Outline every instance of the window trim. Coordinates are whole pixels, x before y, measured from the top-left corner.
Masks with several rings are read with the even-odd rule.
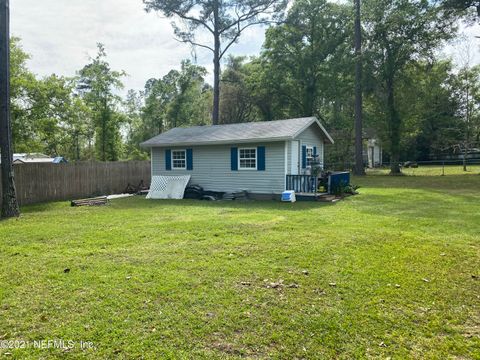
[[[172,170],[186,170],[187,168],[187,150],[185,149],[177,149],[173,150],[172,148],[171,153],[171,166]],[[175,167],[174,164],[174,153],[177,152],[183,152],[184,154],[185,167]],[[178,160],[177,158],[176,160]]]
[[[245,171],[257,171],[258,169],[258,151],[257,147],[246,147],[242,148],[238,148],[238,170]],[[241,167],[241,155],[240,157],[241,150],[254,150],[255,152],[255,168],[251,167]],[[254,159],[252,158],[243,158],[246,159]]]

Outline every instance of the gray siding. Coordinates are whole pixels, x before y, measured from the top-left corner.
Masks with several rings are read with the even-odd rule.
[[[211,145],[187,147],[193,149],[193,171],[181,170],[175,170],[167,171],[165,165],[165,148],[152,148],[152,175],[165,175],[169,176],[184,175],[192,175],[190,183],[202,186],[205,190],[216,191],[234,191],[246,189],[250,192],[264,194],[281,193],[285,187],[285,142],[275,142],[273,143],[259,143],[238,145]],[[258,146],[265,146],[266,154],[265,153],[266,171],[246,170],[231,171],[231,147],[256,147]],[[172,147],[168,147],[172,150],[179,149],[185,149],[185,147],[178,148]]]
[[[301,165],[301,147],[305,145],[306,146],[316,146],[319,157],[320,162],[324,165],[324,136],[322,132],[316,124],[313,124],[294,139],[300,141],[300,167]],[[288,153],[287,157],[288,163],[288,173],[290,173],[292,158],[292,141],[288,141]],[[300,173],[303,171],[300,169]]]

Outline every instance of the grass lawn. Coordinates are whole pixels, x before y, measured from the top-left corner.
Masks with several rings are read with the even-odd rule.
[[[467,165],[467,171],[465,172],[462,165],[447,165],[443,168],[442,166],[433,165],[425,165],[421,164],[416,168],[403,168],[402,171],[405,175],[414,176],[441,176],[442,174],[449,175],[461,175],[476,174],[480,174],[480,165]],[[386,168],[379,169],[370,169],[366,171],[370,175],[387,175],[390,171]]]
[[[139,197],[113,201],[108,207],[70,208],[66,202],[25,207],[21,219],[0,222],[0,340],[22,340],[26,341],[58,339],[77,341],[75,349],[0,349],[5,358],[118,358],[122,359],[196,358],[214,359],[237,358],[316,358],[480,359],[480,175],[424,176],[371,176],[353,181],[362,186],[360,195],[335,204],[259,202],[148,201]],[[95,348],[81,350],[78,343],[82,340],[94,342]]]

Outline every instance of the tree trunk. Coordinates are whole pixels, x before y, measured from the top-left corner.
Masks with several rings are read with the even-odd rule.
[[[0,0],[0,62],[0,140],[1,162],[2,198],[2,205],[1,216],[5,218],[18,217],[20,213],[17,200],[14,178],[13,165],[13,157],[11,133],[10,104],[10,52],[9,15],[9,0]]]
[[[219,21],[218,6],[218,2],[215,2],[216,4],[214,8],[214,63],[214,87],[213,91],[214,95],[213,104],[212,121],[213,125],[219,124],[219,118],[220,96],[220,45],[220,35],[218,29]]]
[[[76,160],[79,161],[80,159],[80,140],[80,133],[81,132],[77,131],[75,133],[75,144],[76,150],[75,148]]]
[[[466,82],[466,121],[465,142],[464,148],[463,165],[463,171],[467,173],[467,167],[466,158],[468,153],[468,149],[470,140],[470,96],[469,75],[468,70],[467,68],[466,77],[467,75]]]
[[[389,75],[386,82],[387,88],[387,111],[388,121],[390,140],[390,156],[391,154],[390,163],[391,175],[397,175],[401,174],[401,170],[399,165],[400,157],[400,118],[396,109],[395,103],[394,88],[394,82],[393,75]]]
[[[362,114],[363,110],[362,77],[362,45],[361,22],[361,0],[355,0],[355,55],[356,59],[355,70],[355,159],[354,174],[358,176],[364,176],[365,172],[363,160],[363,133]]]
[[[106,135],[107,129],[106,131],[107,125],[107,102],[106,97],[103,101],[103,106],[102,117],[101,122],[102,120],[102,139],[101,137],[102,145],[102,150],[101,161],[107,161],[106,150],[106,145],[107,133]]]

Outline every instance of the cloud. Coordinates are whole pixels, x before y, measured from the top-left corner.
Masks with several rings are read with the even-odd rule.
[[[170,21],[157,13],[145,13],[142,0],[11,0],[11,28],[13,35],[21,37],[24,49],[33,56],[28,66],[41,77],[54,73],[71,77],[88,62],[88,58],[95,55],[97,41],[105,45],[112,68],[118,70],[124,70],[130,75],[125,80],[125,91],[131,88],[141,90],[149,78],[162,76],[172,69],[178,69],[182,59],[192,58],[192,52],[190,47],[175,40]],[[264,39],[264,27],[248,28],[240,39],[239,43],[230,48],[229,54],[252,56],[259,53]],[[209,70],[207,81],[212,82],[212,56],[209,51],[199,49],[196,54],[196,62]],[[461,28],[476,45],[480,42],[475,36],[480,34],[480,26]],[[443,54],[455,57],[459,47],[453,43],[444,48]],[[480,53],[477,45],[474,54],[475,63],[480,63]]]
[[[126,71],[129,75],[124,81],[126,89],[141,90],[148,78],[164,76],[171,69],[178,69],[182,59],[192,58],[192,52],[189,46],[175,40],[170,21],[156,13],[145,13],[141,0],[18,0],[11,2],[11,35],[21,37],[24,49],[33,56],[28,66],[38,75],[45,76],[54,73],[71,77],[88,62],[88,58],[96,54],[96,45],[99,41],[105,45],[110,63],[113,69]],[[258,53],[264,40],[263,29],[255,28],[245,33],[238,44],[233,46],[230,53],[237,54],[253,55]],[[197,62],[211,71],[211,57],[208,51],[198,50],[197,55]]]

